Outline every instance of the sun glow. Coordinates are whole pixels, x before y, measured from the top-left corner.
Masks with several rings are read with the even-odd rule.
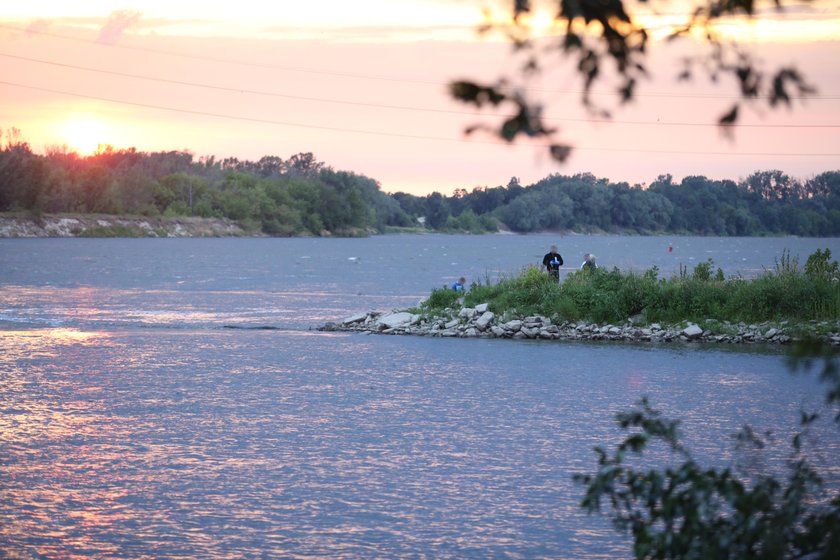
[[[106,144],[106,129],[105,125],[94,117],[87,115],[78,115],[65,122],[61,129],[61,135],[68,147],[81,155],[90,155],[96,152],[99,147]]]

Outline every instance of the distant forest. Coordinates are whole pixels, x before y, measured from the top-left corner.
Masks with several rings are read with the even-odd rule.
[[[255,162],[236,159],[195,158],[191,153],[178,151],[150,153],[106,148],[88,157],[56,148],[43,155],[35,154],[27,143],[8,135],[0,153],[0,212],[124,214],[173,217],[186,216],[230,218],[252,231],[279,236],[304,235],[361,235],[403,228],[423,228],[434,231],[484,233],[504,228],[523,233],[550,230],[627,233],[679,233],[700,235],[745,236],[767,235],[840,236],[840,171],[825,172],[803,182],[778,171],[759,171],[738,182],[691,176],[676,184],[670,175],[662,175],[645,188],[599,179],[590,173],[570,176],[554,174],[526,187],[513,177],[505,186],[458,189],[449,197],[436,192],[423,197],[404,193],[386,194],[374,179],[351,172],[334,170],[307,152],[285,159],[269,155]]]

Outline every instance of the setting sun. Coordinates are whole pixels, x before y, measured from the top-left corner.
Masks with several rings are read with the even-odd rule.
[[[77,152],[82,155],[89,155],[95,153],[100,145],[107,144],[105,137],[105,125],[91,116],[84,115],[74,117],[66,122],[61,129],[62,136],[70,149]]]

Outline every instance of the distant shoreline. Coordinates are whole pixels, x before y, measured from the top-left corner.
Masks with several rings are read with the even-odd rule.
[[[71,214],[53,214],[35,215],[24,213],[0,213],[0,238],[62,238],[85,237],[216,237],[263,236],[263,234],[249,231],[233,220],[217,218],[187,217],[157,217],[121,215]]]
[[[196,216],[179,216],[171,217],[122,214],[92,214],[74,213],[36,214],[31,212],[20,211],[16,212],[0,212],[0,238],[75,238],[79,237],[102,238],[179,238],[202,237],[273,237],[240,222],[227,218],[208,218]],[[320,237],[365,237],[381,234],[444,234],[523,236],[552,234],[562,236],[606,235],[611,236],[654,236],[693,235],[685,232],[676,233],[625,231],[582,231],[549,229],[524,233],[515,232],[503,227],[494,232],[474,233],[431,230],[419,227],[386,227],[383,232],[355,228],[345,231],[333,232],[325,230],[320,232]],[[275,237],[316,237],[311,232],[301,231]],[[751,237],[798,237],[789,235],[750,236]]]

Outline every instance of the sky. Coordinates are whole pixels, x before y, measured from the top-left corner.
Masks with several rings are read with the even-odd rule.
[[[586,111],[581,102],[582,81],[570,61],[553,54],[551,69],[522,83],[524,95],[544,103],[546,122],[558,128],[557,140],[573,146],[572,156],[563,165],[550,160],[542,142],[507,144],[487,133],[463,134],[467,126],[499,123],[506,113],[502,108],[480,112],[450,99],[446,84],[461,79],[492,81],[502,77],[515,78],[521,62],[501,33],[480,35],[476,31],[488,13],[502,22],[506,4],[492,0],[299,0],[215,2],[145,0],[87,1],[31,0],[0,3],[0,131],[16,128],[36,153],[63,148],[87,155],[103,145],[149,152],[179,150],[203,157],[248,159],[310,152],[327,166],[375,178],[386,192],[430,193],[506,185],[514,176],[525,186],[552,174],[592,173],[599,178],[644,185],[665,174],[739,180],[757,171],[777,169],[802,180],[840,165],[840,0],[822,0],[790,8],[783,17],[769,11],[752,22],[734,22],[721,29],[761,60],[765,69],[796,65],[817,89],[816,95],[772,111],[762,104],[746,108],[731,140],[723,136],[715,123],[738,99],[735,84],[722,79],[716,84],[701,74],[689,83],[677,81],[680,57],[705,52],[690,39],[666,44],[655,38],[647,61],[651,77],[638,85],[636,100],[622,106],[614,92],[617,81],[609,73],[592,98],[613,114],[609,122]],[[682,19],[688,4],[661,2],[659,14],[644,21],[662,34]],[[550,3],[536,1],[532,20],[537,33],[550,33]]]

